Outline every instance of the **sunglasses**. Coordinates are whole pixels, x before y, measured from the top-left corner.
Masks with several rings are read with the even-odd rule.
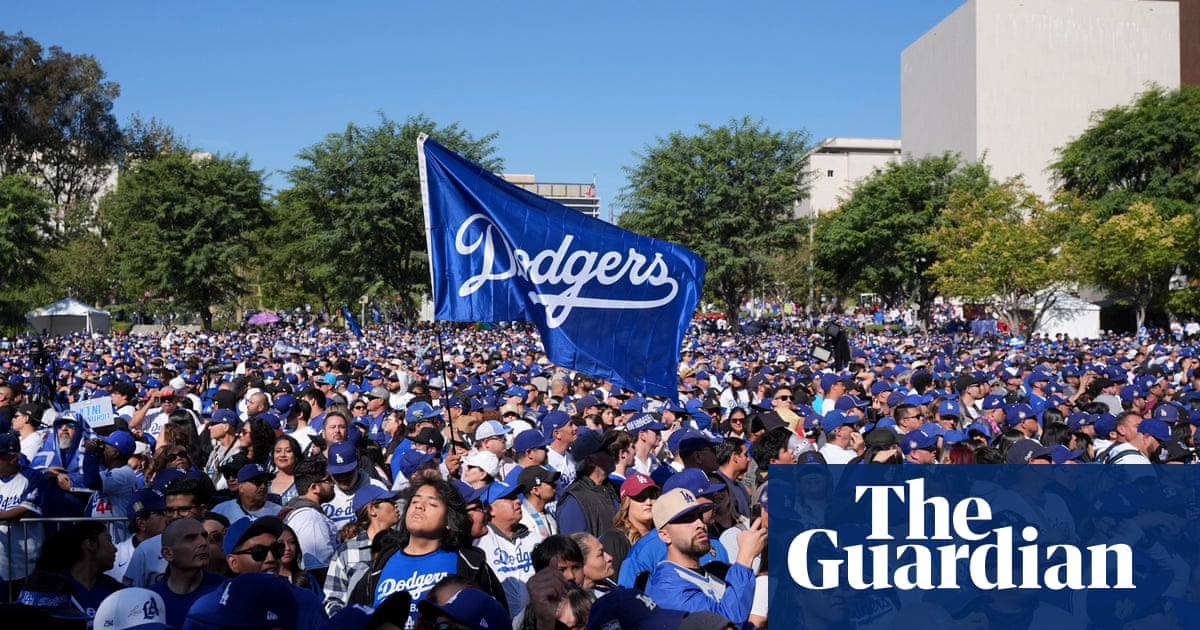
[[[661,490],[657,489],[650,489],[632,497],[632,500],[636,502],[644,502],[648,500],[657,500],[661,495]]]
[[[778,400],[790,401],[793,400],[793,396],[789,395],[784,395],[782,396],[777,396],[773,399]]]
[[[217,544],[223,542],[224,532],[220,531],[213,531],[207,533],[207,537],[210,543]]]
[[[233,555],[250,555],[255,562],[261,562],[266,559],[268,552],[277,559],[281,557],[285,551],[285,544],[281,542],[277,542],[271,545],[255,545],[247,549],[233,552]]]

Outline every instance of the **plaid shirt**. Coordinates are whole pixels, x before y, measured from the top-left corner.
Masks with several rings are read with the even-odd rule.
[[[370,540],[364,530],[356,537],[346,541],[339,546],[331,560],[325,582],[325,597],[324,606],[327,613],[331,617],[346,605],[350,594],[356,582],[369,570],[371,561]]]

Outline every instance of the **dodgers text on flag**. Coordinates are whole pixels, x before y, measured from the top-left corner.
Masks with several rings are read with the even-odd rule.
[[[559,365],[601,378],[637,392],[667,396],[677,395],[676,367],[682,341],[701,292],[706,262],[684,247],[633,233],[590,217],[507,182],[422,135],[418,145],[436,319],[454,321],[532,321],[540,331],[549,359]]]

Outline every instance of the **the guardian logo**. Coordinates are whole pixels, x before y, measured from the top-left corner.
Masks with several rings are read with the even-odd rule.
[[[992,526],[994,519],[990,505],[983,498],[969,497],[952,504],[946,497],[926,497],[924,478],[898,484],[857,486],[854,503],[865,504],[871,511],[868,544],[839,545],[839,532],[834,529],[810,529],[795,536],[788,546],[787,569],[792,580],[804,589],[825,590],[848,587],[856,590],[875,589],[923,590],[973,587],[984,591],[1018,589],[1080,590],[1134,589],[1134,553],[1128,544],[1094,544],[1083,548],[1065,544],[1040,545],[1036,527]],[[889,525],[897,520],[890,514],[893,495],[907,511],[906,531],[894,531]]]

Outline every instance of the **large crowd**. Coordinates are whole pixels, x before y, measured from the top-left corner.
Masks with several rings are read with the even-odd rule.
[[[136,628],[626,628],[766,628],[767,620],[768,472],[771,464],[1192,463],[1200,408],[1200,360],[1192,346],[1173,338],[1077,340],[1041,337],[1015,342],[991,336],[852,333],[842,367],[816,359],[827,338],[819,331],[790,330],[744,335],[697,329],[687,336],[678,365],[678,397],[663,400],[551,364],[535,332],[521,327],[379,327],[358,338],[337,330],[292,327],[207,334],[166,333],[147,337],[93,335],[5,340],[0,346],[0,585],[5,620],[121,630]],[[100,399],[113,413],[85,418],[70,405]],[[805,627],[852,627],[807,619],[785,621]]]

